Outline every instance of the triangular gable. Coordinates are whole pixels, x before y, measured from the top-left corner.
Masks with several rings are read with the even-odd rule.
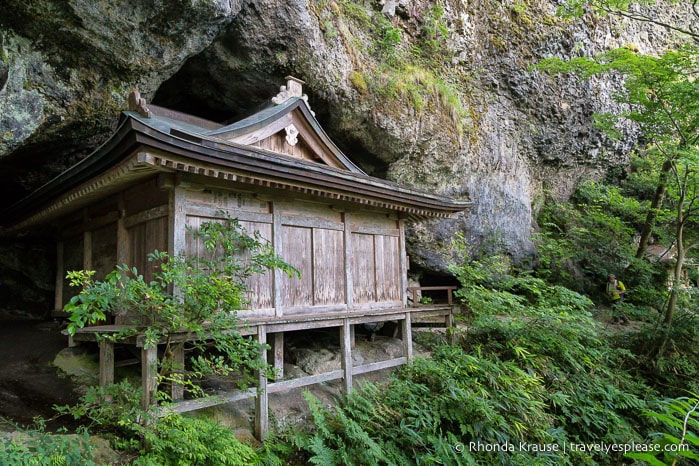
[[[357,173],[364,173],[347,158],[327,135],[315,118],[307,103],[307,97],[301,94],[301,81],[289,76],[287,86],[282,86],[281,91],[272,101],[275,105],[264,109],[251,116],[232,124],[206,132],[207,137],[215,137],[230,142],[258,147],[289,156]]]

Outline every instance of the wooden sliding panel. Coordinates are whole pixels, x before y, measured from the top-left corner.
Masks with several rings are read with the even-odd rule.
[[[157,249],[160,251],[167,251],[168,245],[168,217],[165,216],[140,223],[128,228],[129,244],[129,256],[128,264],[136,267],[143,276],[146,281],[150,281],[153,277],[153,273],[157,264],[148,260],[147,255]]]
[[[312,229],[304,227],[282,226],[284,260],[299,270],[302,275],[301,279],[284,277],[282,287],[282,305],[284,309],[299,307],[306,307],[313,304],[313,264]]]
[[[266,273],[251,276],[246,281],[246,285],[250,292],[248,298],[250,301],[250,308],[254,310],[269,309],[273,309],[274,305],[274,289],[273,285],[274,281],[274,272],[267,271]],[[256,232],[260,234],[262,240],[271,242],[272,232],[272,225],[268,223],[240,221],[240,223],[247,233],[252,235]]]
[[[374,238],[375,247],[376,279],[376,300],[379,302],[394,302],[398,304],[402,303],[401,274],[400,249],[399,239],[397,236],[375,235]]]
[[[314,259],[313,270],[313,276],[314,294],[313,305],[329,305],[345,303],[345,280],[344,257],[343,231],[313,228],[313,255]]]
[[[369,234],[353,233],[351,241],[352,245],[352,277],[353,283],[352,294],[354,307],[359,307],[376,301],[376,283],[375,254],[374,235]]]
[[[91,236],[92,244],[92,269],[96,272],[94,278],[97,280],[103,280],[106,275],[114,269],[115,264],[117,264],[117,224],[113,223],[93,231]]]

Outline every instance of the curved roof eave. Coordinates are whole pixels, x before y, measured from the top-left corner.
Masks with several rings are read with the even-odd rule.
[[[337,193],[346,193],[354,199],[361,198],[390,201],[387,205],[404,206],[409,213],[412,207],[422,212],[418,216],[432,216],[443,217],[468,209],[472,202],[456,200],[410,188],[392,182],[371,177],[362,172],[356,173],[289,157],[256,147],[228,142],[213,137],[208,138],[178,130],[173,134],[156,125],[149,125],[149,119],[132,112],[125,112],[113,136],[91,154],[3,212],[2,225],[7,225],[27,217],[50,201],[123,161],[139,147],[155,149],[204,164],[217,165],[236,172],[247,174],[258,180],[289,186],[283,183],[294,183],[313,194],[315,188]]]

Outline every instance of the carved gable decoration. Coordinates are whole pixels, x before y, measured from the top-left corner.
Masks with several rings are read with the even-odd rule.
[[[300,159],[354,172],[361,172],[337,147],[319,125],[310,108],[307,96],[302,93],[302,81],[292,77],[287,77],[287,84],[282,86],[279,93],[271,99],[273,105],[240,121],[208,133],[208,135],[223,139],[229,142],[253,146]]]

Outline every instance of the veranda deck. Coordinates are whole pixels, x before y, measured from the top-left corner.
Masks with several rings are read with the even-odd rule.
[[[359,310],[332,313],[302,314],[280,318],[274,317],[246,320],[241,327],[233,330],[243,335],[252,335],[260,344],[267,344],[269,336],[275,368],[281,379],[284,359],[283,341],[284,332],[326,328],[339,328],[342,369],[286,380],[269,381],[263,373],[258,374],[258,386],[198,399],[184,400],[184,388],[175,384],[171,388],[172,400],[180,400],[167,407],[156,408],[159,414],[170,412],[186,412],[253,397],[256,397],[255,418],[255,435],[261,439],[265,437],[269,428],[268,413],[268,394],[274,393],[333,380],[343,379],[345,392],[351,392],[354,375],[362,374],[405,364],[413,358],[411,331],[413,317],[418,317],[421,321],[438,319],[446,328],[453,327],[453,307],[451,303],[451,292],[454,287],[440,287],[449,293],[449,303],[385,309]],[[399,325],[403,347],[402,357],[355,366],[352,365],[352,350],[354,339],[354,324],[396,321]],[[98,342],[100,354],[99,386],[106,386],[114,382],[115,357],[114,352],[115,341],[103,336],[114,335],[131,327],[127,325],[102,325],[79,329],[70,340],[72,345],[81,342]],[[134,346],[141,351],[141,369],[143,396],[142,409],[151,409],[156,405],[158,346],[146,346],[145,335],[137,333],[117,343]],[[195,338],[190,334],[183,332],[170,336],[172,341],[185,341]],[[184,363],[184,352],[180,351],[173,356],[175,363]],[[263,360],[267,360],[267,351],[263,346],[262,353]]]

